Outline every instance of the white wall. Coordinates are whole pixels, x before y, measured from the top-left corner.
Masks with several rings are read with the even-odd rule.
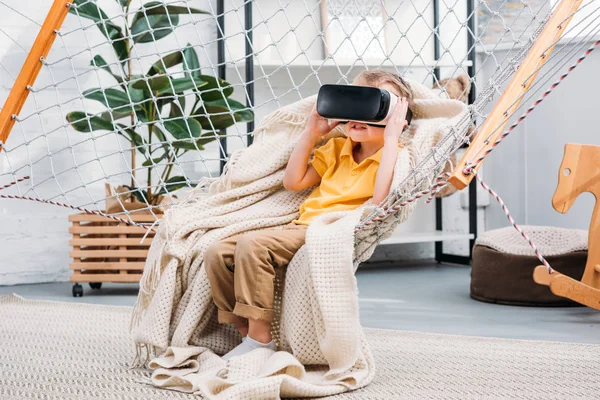
[[[19,184],[19,191],[30,196],[55,199],[94,209],[102,209],[105,177],[115,185],[128,183],[130,166],[127,142],[112,135],[95,135],[95,140],[64,125],[64,116],[68,111],[85,109],[91,112],[102,110],[98,103],[80,99],[81,91],[93,87],[110,85],[114,83],[104,72],[89,71],[89,60],[98,53],[110,62],[116,62],[112,52],[94,26],[83,30],[91,22],[69,15],[61,31],[66,35],[58,38],[48,59],[52,67],[43,69],[34,87],[43,90],[32,95],[21,114],[26,120],[16,125],[8,142],[9,158],[0,155],[0,178],[9,179],[1,173],[13,173],[17,176],[32,174],[35,188],[29,183]],[[279,49],[257,60],[264,66],[255,70],[256,122],[276,108],[315,93],[322,83],[348,82],[365,67],[360,64],[316,67],[291,65],[287,68],[278,68],[276,57],[280,55],[279,61],[289,62],[289,45],[301,56],[292,61],[296,64],[307,64],[323,58],[323,46],[320,37],[320,10],[315,0],[281,2],[273,0],[261,0],[254,3],[254,17],[258,50],[269,44],[264,38],[272,37]],[[68,216],[72,211],[59,207],[15,200],[0,200],[0,285],[69,280]],[[433,82],[428,66],[433,60],[433,43],[427,26],[432,24],[431,6],[427,0],[414,1],[415,8],[399,0],[388,0],[386,4],[388,14],[394,18],[386,27],[387,40],[392,43],[390,58],[403,73],[403,65],[412,64],[405,74],[429,84]],[[185,25],[168,38],[153,44],[135,46],[134,54],[141,59],[133,64],[134,72],[144,72],[159,56],[192,43],[198,52],[204,73],[216,75],[216,22],[210,18],[198,18],[199,23]],[[0,105],[4,100],[40,27],[4,7],[0,13],[0,26],[20,45],[0,34]],[[239,0],[227,1],[226,31],[229,60],[239,60],[243,54],[243,35],[239,34],[243,23],[243,3]],[[219,173],[217,143],[213,143],[201,154],[189,155],[181,166],[181,171],[194,181],[202,175]],[[443,46],[452,49],[443,58],[449,64],[463,58],[466,48],[463,28],[457,36],[458,22],[450,17],[442,26]],[[460,197],[456,195],[444,202],[444,228],[464,232],[468,231],[467,212],[460,208]],[[395,259],[432,258],[433,244],[416,246],[387,246],[374,255]],[[435,230],[434,205],[422,205],[401,229],[407,233]],[[49,2],[8,0],[7,4],[39,23],[43,22]],[[227,71],[227,80],[237,86],[233,98],[244,102],[243,64],[231,65]],[[230,154],[245,144],[245,123],[229,129],[228,150]],[[214,0],[192,0],[191,6],[214,12],[217,8]],[[448,244],[445,250],[466,255],[468,248],[466,241]],[[118,12],[113,0],[99,0],[100,6],[111,16]],[[424,14],[402,39],[409,21],[415,21],[416,10]],[[442,77],[460,72],[461,67],[442,68]],[[465,13],[464,5],[456,4],[455,10],[460,16]],[[282,35],[292,29],[297,43]],[[39,115],[35,112],[50,107]],[[190,19],[182,16],[182,24]]]

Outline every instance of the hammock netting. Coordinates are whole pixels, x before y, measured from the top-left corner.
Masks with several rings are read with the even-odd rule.
[[[93,212],[102,212],[128,220],[133,210],[123,202],[136,203],[136,212],[145,211],[160,217],[157,211],[178,202],[204,178],[218,177],[232,154],[253,142],[250,134],[266,115],[282,106],[314,94],[323,83],[351,83],[354,76],[364,69],[382,68],[430,86],[444,88],[444,79],[466,74],[471,82],[470,113],[448,130],[444,138],[390,194],[380,209],[365,219],[358,228],[374,230],[378,222],[394,216],[392,211],[421,197],[433,194],[446,184],[452,154],[469,142],[469,133],[482,122],[557,5],[541,0],[432,1],[416,0],[329,0],[201,1],[77,0],[72,3],[65,21],[55,32],[56,38],[38,76],[20,113],[11,117],[15,122],[0,151],[0,184],[2,197],[22,198],[68,205]],[[557,46],[530,89],[514,103],[523,102],[505,118],[514,121],[574,62],[600,30],[597,1],[588,0],[572,12],[575,16],[562,38],[556,37],[553,44]],[[34,13],[28,1],[0,0],[1,15],[12,23],[0,28],[4,54],[0,61],[2,84],[0,106],[4,104],[47,14],[47,3]],[[123,206],[107,211],[110,200]]]

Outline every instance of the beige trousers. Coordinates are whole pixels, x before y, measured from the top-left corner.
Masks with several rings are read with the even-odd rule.
[[[223,323],[247,323],[247,319],[261,320],[271,322],[274,317],[275,268],[283,268],[287,266],[295,254],[305,243],[307,225],[297,225],[292,222],[282,229],[269,229],[239,234],[215,243],[206,250],[204,257],[204,264],[210,283],[213,300],[218,309],[218,322]]]

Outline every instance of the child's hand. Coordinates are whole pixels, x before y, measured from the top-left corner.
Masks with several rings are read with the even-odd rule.
[[[307,132],[317,138],[319,138],[324,135],[328,133],[338,125],[341,121],[335,121],[331,123],[328,123],[328,120],[318,114],[315,105],[312,110],[310,114],[309,119],[305,128]]]
[[[384,133],[384,141],[386,142],[390,141],[391,142],[397,143],[402,132],[407,125],[406,116],[408,108],[408,100],[404,97],[398,99],[391,116],[387,123]]]

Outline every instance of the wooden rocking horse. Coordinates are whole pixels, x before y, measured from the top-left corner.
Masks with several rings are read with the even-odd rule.
[[[560,213],[566,213],[580,194],[584,192],[591,192],[596,200],[589,229],[588,242],[588,256],[583,276],[580,282],[556,271],[550,275],[545,266],[538,266],[534,271],[533,278],[536,283],[549,286],[551,291],[556,295],[564,297],[600,311],[600,171],[600,147],[589,145],[567,144],[562,162],[560,167],[558,184],[552,200],[553,208]]]

